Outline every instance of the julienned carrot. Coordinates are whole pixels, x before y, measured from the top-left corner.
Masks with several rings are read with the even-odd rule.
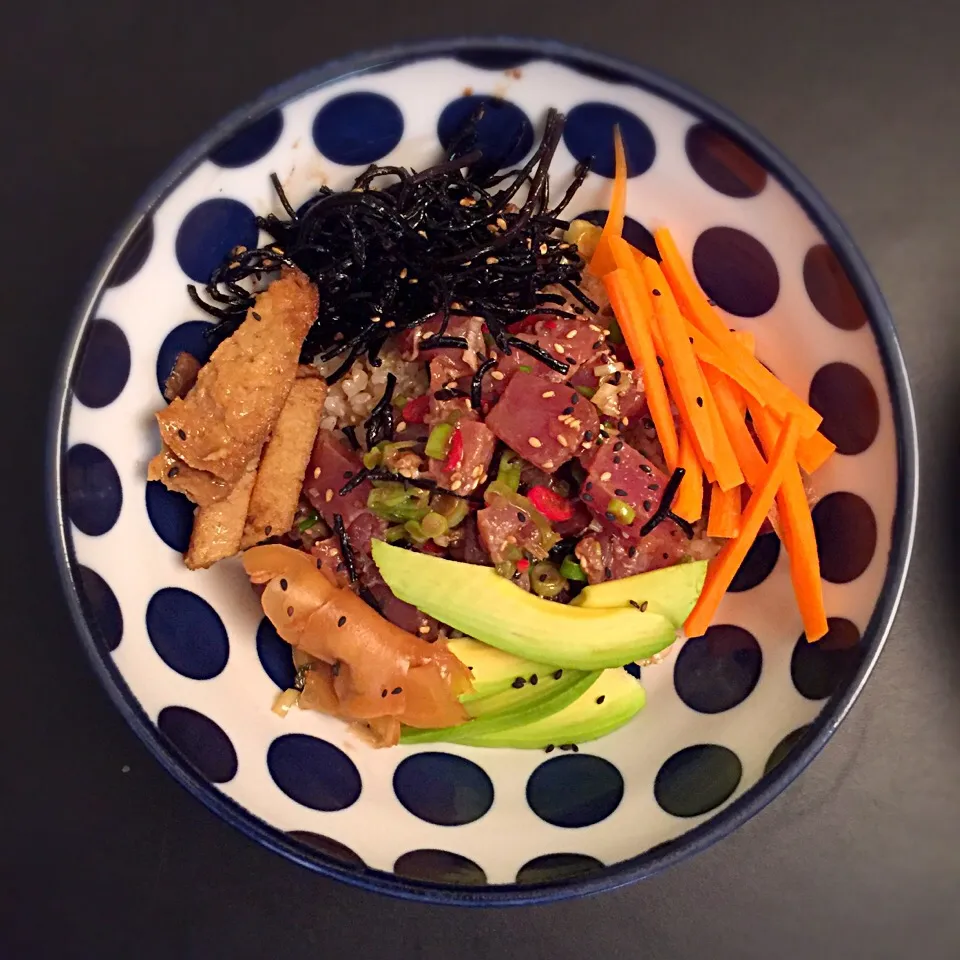
[[[706,379],[703,367],[698,364],[700,374],[702,395],[705,408],[710,419],[715,453],[713,464],[716,483],[725,491],[737,488],[744,483],[744,476],[733,447],[719,415],[711,387]]]
[[[619,125],[614,130],[615,172],[609,211],[596,248],[588,266],[589,272],[600,278],[617,267],[610,249],[610,237],[621,237],[625,218],[627,182],[627,168],[625,152]]]
[[[752,356],[756,356],[756,337],[752,331],[742,330],[736,330],[732,332],[734,337]]]
[[[689,433],[685,428],[680,431],[678,466],[683,468],[685,472],[672,507],[672,512],[692,523],[700,519],[703,511],[703,481],[701,469],[693,443]]]
[[[719,416],[735,453],[748,485],[755,489],[762,481],[766,467],[766,462],[759,449],[745,422],[742,395],[738,396],[736,385],[718,371],[708,367],[703,371],[711,387]]]
[[[635,364],[642,372],[648,407],[669,469],[673,471],[677,465],[679,449],[678,438],[669,399],[657,359],[650,328],[653,311],[645,288],[634,281],[627,271],[618,268],[604,276],[604,282],[622,333]]]
[[[701,385],[702,380],[695,354],[687,336],[684,322],[661,269],[655,260],[648,258],[641,263],[641,270],[649,292],[653,298],[654,312],[667,353],[663,359],[672,369],[676,382],[677,392],[675,396],[687,429],[695,440],[702,461],[714,463],[715,452],[710,419],[704,404]]]
[[[836,446],[821,433],[817,431],[809,437],[800,439],[797,449],[797,459],[799,464],[808,474],[812,474],[822,466],[836,450]]]
[[[721,348],[753,384],[757,395],[782,419],[792,412],[800,422],[801,436],[808,437],[816,431],[822,421],[821,415],[798,397],[754,357],[733,335],[710,305],[705,296],[688,271],[668,229],[659,227],[655,232],[655,239],[662,258],[663,270],[687,318]]]
[[[789,557],[791,578],[808,642],[813,642],[822,638],[829,630],[824,604],[817,546],[811,512],[801,476],[796,461],[786,466],[777,500],[784,543]],[[751,406],[751,415],[764,448],[768,451],[774,447],[780,427],[769,411],[756,406]]]
[[[692,341],[695,353],[700,361],[722,372],[739,385],[746,392],[762,403],[764,399],[759,395],[760,391],[755,387],[751,378],[743,375],[741,367],[724,353],[709,337],[687,320],[686,325],[688,336]]]
[[[742,500],[740,487],[736,487],[724,492],[716,483],[711,486],[711,494],[708,514],[707,535],[711,537],[730,539],[738,536],[740,529]]]
[[[773,504],[787,467],[795,464],[795,452],[799,431],[799,419],[790,414],[778,439],[762,482],[753,492],[742,516],[740,533],[736,538],[729,540],[715,560],[710,564],[703,589],[694,608],[684,624],[687,636],[694,637],[704,635],[723,597],[756,538],[763,523]]]

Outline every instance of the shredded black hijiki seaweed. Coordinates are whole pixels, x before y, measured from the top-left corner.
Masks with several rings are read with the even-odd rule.
[[[345,359],[327,379],[334,384],[363,353],[374,366],[388,337],[439,316],[440,329],[428,339],[427,346],[464,346],[460,338],[446,338],[450,316],[482,316],[499,351],[508,354],[515,345],[562,373],[569,367],[530,344],[510,338],[507,327],[533,313],[577,316],[564,308],[564,298],[545,290],[559,285],[591,310],[597,306],[579,289],[584,264],[575,246],[555,236],[569,224],[559,217],[585,178],[589,166],[581,162],[561,201],[550,208],[548,169],[561,139],[565,117],[551,109],[540,144],[522,168],[496,173],[497,159],[471,149],[480,113],[474,114],[444,160],[420,172],[399,167],[373,165],[356,179],[353,189],[341,193],[324,186],[298,210],[290,203],[276,175],[271,177],[286,219],[270,214],[257,222],[275,241],[253,250],[238,248],[213,272],[202,299],[193,286],[187,288],[194,301],[219,320],[212,337],[220,341],[236,329],[255,300],[242,281],[260,281],[284,266],[300,268],[321,290],[318,318],[304,340],[301,361]]]
[[[338,538],[341,552],[350,583],[355,583],[358,577],[356,567],[355,560],[351,543],[345,529],[342,515],[335,514],[333,520],[334,530]]]
[[[686,471],[681,467],[677,467],[664,487],[660,502],[657,509],[647,522],[640,529],[640,536],[647,536],[663,521],[667,519],[672,520],[691,540],[694,535],[694,528],[687,520],[674,514],[670,509]]]

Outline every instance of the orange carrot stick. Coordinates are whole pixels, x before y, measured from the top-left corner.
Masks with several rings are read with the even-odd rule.
[[[615,125],[613,134],[615,157],[615,171],[609,211],[597,246],[588,266],[588,272],[600,278],[617,267],[610,247],[610,237],[621,237],[625,218],[627,182],[627,168],[625,152],[619,125]]]
[[[756,489],[762,481],[766,468],[766,462],[748,428],[744,419],[744,411],[741,407],[742,399],[737,395],[736,386],[719,371],[706,366],[704,373],[711,387],[718,413],[744,475],[747,483],[751,488]]]
[[[742,330],[734,330],[733,336],[752,356],[756,356],[756,337],[752,331]]]
[[[816,540],[812,517],[802,479],[796,461],[787,465],[777,497],[783,540],[789,557],[791,578],[808,641],[813,642],[820,639],[828,632]],[[773,450],[780,427],[768,410],[751,405],[751,415],[765,450]]]
[[[725,491],[737,488],[744,483],[744,477],[732,444],[720,417],[711,388],[705,377],[703,368],[698,365],[701,381],[701,388],[704,405],[710,419],[715,452],[713,464],[716,483]]]
[[[681,482],[672,509],[674,513],[692,523],[700,519],[703,511],[703,479],[700,465],[689,432],[683,428],[680,434],[678,467],[682,467],[686,472]]]
[[[724,595],[746,556],[773,504],[787,467],[795,463],[795,453],[799,430],[799,419],[791,414],[787,420],[774,449],[762,483],[753,492],[742,516],[740,533],[736,538],[729,540],[715,560],[711,562],[703,589],[693,610],[687,619],[684,627],[689,637],[703,636],[709,626]]]
[[[739,534],[740,530],[742,500],[740,487],[735,487],[725,492],[718,484],[713,484],[711,488],[711,495],[708,515],[707,536],[721,538],[734,538]]]
[[[655,238],[662,257],[663,270],[687,318],[720,347],[738,367],[742,375],[753,382],[755,396],[761,397],[765,406],[770,406],[781,419],[792,413],[799,417],[801,436],[807,437],[816,431],[823,418],[769,371],[737,340],[711,306],[687,269],[667,228],[657,228]]]
[[[675,378],[677,391],[674,395],[687,428],[695,441],[703,462],[714,464],[715,450],[709,413],[704,407],[702,392],[702,380],[696,358],[686,333],[684,322],[661,269],[655,261],[649,258],[641,263],[641,270],[648,289],[653,298],[654,312],[668,355],[663,358]]]
[[[645,287],[631,281],[629,274],[621,268],[604,275],[604,282],[627,346],[636,366],[642,373],[648,406],[668,467],[672,471],[677,465],[679,449],[678,438],[668,395],[658,363],[650,329],[653,312]]]
[[[701,363],[707,364],[722,372],[735,382],[745,391],[763,404],[763,399],[749,376],[744,375],[739,365],[725,353],[702,332],[686,319],[686,326],[688,338],[692,340],[694,350]]]
[[[812,474],[822,466],[836,450],[836,446],[821,433],[817,431],[809,437],[800,439],[797,449],[797,459],[799,464],[808,474]]]

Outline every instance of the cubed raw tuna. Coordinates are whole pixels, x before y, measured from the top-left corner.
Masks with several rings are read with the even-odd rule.
[[[660,502],[667,477],[645,457],[621,440],[610,439],[597,449],[591,458],[584,458],[584,465],[588,467],[588,474],[581,489],[581,499],[585,501],[597,516],[609,522],[620,536],[636,541],[640,538],[640,529],[655,512]],[[634,511],[635,516],[631,523],[625,524],[610,516],[610,506],[613,499],[626,504]]]
[[[487,417],[487,425],[494,434],[522,457],[548,473],[552,473],[563,463],[593,444],[599,429],[599,420],[593,405],[570,388],[535,375],[517,372],[510,380],[502,397]]]
[[[451,437],[450,452],[446,461],[430,460],[429,475],[443,488],[464,496],[470,495],[486,479],[497,439],[488,427],[478,420],[460,419]],[[459,453],[459,463],[450,463],[451,455],[455,460]]]
[[[490,505],[477,512],[477,524],[481,540],[486,551],[495,564],[511,560],[518,561],[517,549],[537,559],[544,559],[548,552],[541,539],[540,529],[534,521],[530,510],[523,510],[502,496],[494,496]]]
[[[471,407],[470,394],[472,371],[461,373],[459,363],[447,356],[437,356],[430,360],[429,365],[430,378],[429,393],[429,407],[424,421],[429,425],[461,419],[476,419],[478,415]]]
[[[347,528],[361,513],[366,512],[367,497],[372,487],[366,480],[342,497],[338,491],[363,467],[360,458],[341,438],[331,431],[321,430],[317,437],[304,482],[304,493],[326,523],[332,527],[334,515],[339,514]]]
[[[576,545],[575,552],[590,583],[598,583],[611,579],[617,579],[673,565],[692,555],[693,545],[676,524],[669,520],[664,520],[649,535],[636,542],[625,539],[609,525],[599,532],[585,537]]]

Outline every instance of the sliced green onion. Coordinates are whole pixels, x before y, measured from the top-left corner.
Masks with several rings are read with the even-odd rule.
[[[614,344],[624,344],[623,334],[615,317],[610,317],[606,318],[607,326],[610,332],[607,336],[607,340]]]
[[[454,428],[450,423],[439,423],[433,427],[429,435],[425,448],[425,452],[429,458],[440,460],[446,458],[449,444]]]
[[[623,525],[628,525],[632,523],[636,516],[634,508],[621,499],[614,498],[609,501],[607,508],[607,512],[613,515],[615,521]]]
[[[379,447],[375,447],[364,454],[362,460],[364,467],[371,470],[380,465],[382,458],[382,452]]]
[[[495,564],[495,569],[498,574],[506,579],[512,579],[516,570],[516,564],[510,560]]]
[[[539,562],[533,566],[530,572],[530,581],[533,592],[542,597],[548,599],[554,598],[562,592],[568,585],[566,580],[552,563],[546,562]]]
[[[388,527],[384,534],[384,540],[388,543],[394,544],[406,538],[406,531],[402,525],[394,525],[389,527]]]
[[[583,583],[587,578],[580,564],[576,559],[574,555],[570,554],[565,557],[559,569],[561,575],[568,580],[575,580]]]
[[[588,399],[592,398],[596,392],[595,389],[587,386],[578,386],[574,389],[582,396]]]
[[[315,525],[320,519],[318,514],[315,510],[297,524],[297,527],[300,532],[305,532]]]
[[[429,537],[423,529],[419,521],[415,520],[408,520],[404,525],[404,529],[414,543],[421,545],[427,541]]]
[[[532,366],[525,364],[518,365],[518,370],[525,373],[532,373]]]
[[[441,514],[434,512],[430,512],[420,521],[423,532],[429,537],[434,538],[444,535],[448,530],[448,524],[446,518]]]
[[[522,469],[522,461],[520,457],[511,451],[505,451],[502,455],[500,460],[496,482],[503,484],[514,492],[518,491]]]
[[[419,520],[429,512],[428,491],[417,488],[407,488],[403,483],[389,481],[376,483],[368,495],[367,506],[376,515],[388,520],[401,523],[408,520]]]
[[[467,501],[462,498],[447,494],[440,494],[433,497],[432,509],[443,516],[446,520],[448,528],[452,529],[459,525],[467,516],[469,512]]]

